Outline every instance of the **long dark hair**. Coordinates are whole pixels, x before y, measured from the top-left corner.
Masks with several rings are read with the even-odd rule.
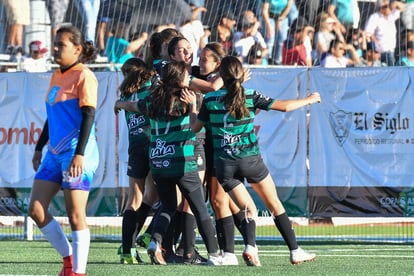
[[[152,79],[157,73],[153,70],[149,69],[146,63],[142,60],[138,58],[134,57],[129,59],[122,65],[121,70],[124,76],[124,79],[121,84],[119,88],[122,97],[126,97],[129,95],[134,93],[139,90],[141,85]]]
[[[236,119],[241,119],[245,117],[251,117],[248,109],[246,106],[246,96],[244,92],[244,88],[241,84],[243,83],[244,79],[244,70],[242,64],[238,58],[233,56],[227,56],[222,59],[219,71],[224,83],[225,88],[227,89],[227,94],[221,99],[224,105],[231,115],[233,117]]]
[[[148,114],[150,118],[155,119],[171,120],[181,116],[188,112],[187,105],[181,102],[180,99],[181,91],[183,87],[179,85],[184,81],[186,71],[190,70],[188,66],[185,62],[179,62],[173,61],[166,64],[162,69],[162,78],[155,87],[151,90],[151,107]]]
[[[175,50],[179,41],[184,40],[189,41],[183,36],[177,36],[173,38],[172,38],[168,45],[168,53],[170,56],[175,54]]]
[[[79,58],[79,61],[83,63],[88,63],[94,61],[96,57],[97,51],[97,49],[93,46],[93,42],[91,41],[86,41],[84,36],[80,30],[74,26],[62,26],[57,30],[57,34],[62,33],[67,33],[71,34],[69,40],[76,46],[82,45],[82,52]]]
[[[182,36],[182,34],[177,30],[173,28],[166,28],[160,32],[156,32],[152,34],[149,40],[147,51],[145,57],[147,64],[152,64],[154,60],[163,58],[161,56],[161,51],[163,43],[167,43],[168,46],[168,44],[174,37],[178,36]]]

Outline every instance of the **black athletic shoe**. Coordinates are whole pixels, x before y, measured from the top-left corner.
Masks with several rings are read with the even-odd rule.
[[[196,249],[195,248],[193,254],[187,254],[187,255],[183,257],[184,261],[184,264],[205,264],[207,261],[207,259],[200,255]]]
[[[169,255],[166,259],[167,264],[183,264],[184,262],[184,260],[182,256],[179,256],[174,253],[170,254]]]

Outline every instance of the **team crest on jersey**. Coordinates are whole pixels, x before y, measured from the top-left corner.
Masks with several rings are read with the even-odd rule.
[[[47,97],[47,102],[50,104],[54,104],[60,88],[59,86],[53,86],[50,90]]]
[[[150,158],[153,159],[153,158],[164,157],[170,155],[174,155],[175,153],[175,146],[173,145],[168,145],[165,143],[167,142],[160,139],[157,139],[156,142],[156,147],[152,149],[151,150]]]

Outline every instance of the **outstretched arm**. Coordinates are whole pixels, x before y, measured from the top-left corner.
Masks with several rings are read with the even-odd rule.
[[[320,95],[318,92],[314,92],[307,96],[308,97],[302,99],[288,100],[278,100],[274,101],[270,109],[286,112],[292,111],[298,109],[307,105],[312,105],[310,104],[319,103],[321,100]]]

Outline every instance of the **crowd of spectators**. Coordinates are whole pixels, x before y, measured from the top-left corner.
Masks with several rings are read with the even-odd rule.
[[[341,67],[392,66],[412,66],[414,62],[412,45],[414,40],[413,21],[414,0],[397,1],[391,0],[373,0],[374,10],[362,20],[357,0],[314,0],[310,1],[290,0],[277,1],[273,0],[256,0],[251,8],[235,13],[231,9],[223,10],[219,20],[210,26],[204,24],[203,18],[207,11],[203,1],[183,0],[176,2],[188,6],[181,9],[183,15],[179,21],[156,25],[130,34],[131,30],[130,25],[136,5],[129,5],[128,1],[94,0],[78,0],[74,1],[83,23],[83,32],[88,40],[92,42],[99,51],[99,55],[110,64],[116,64],[105,69],[112,70],[118,68],[129,56],[144,57],[150,35],[163,29],[173,27],[180,31],[191,44],[194,54],[193,65],[197,65],[200,51],[208,42],[220,42],[230,55],[237,56],[244,64],[267,65]],[[7,43],[4,52],[10,56],[10,61],[18,61],[16,55],[28,59],[31,53],[24,48],[24,26],[30,24],[30,5],[22,1],[1,0],[6,9],[8,22]],[[50,15],[51,29],[51,46],[56,31],[64,22],[70,0],[45,0],[45,7]],[[116,20],[117,24],[108,24]],[[46,42],[35,40],[42,44]],[[33,45],[34,40],[27,45]],[[53,63],[53,57],[48,60]],[[48,52],[54,52],[52,48]]]

